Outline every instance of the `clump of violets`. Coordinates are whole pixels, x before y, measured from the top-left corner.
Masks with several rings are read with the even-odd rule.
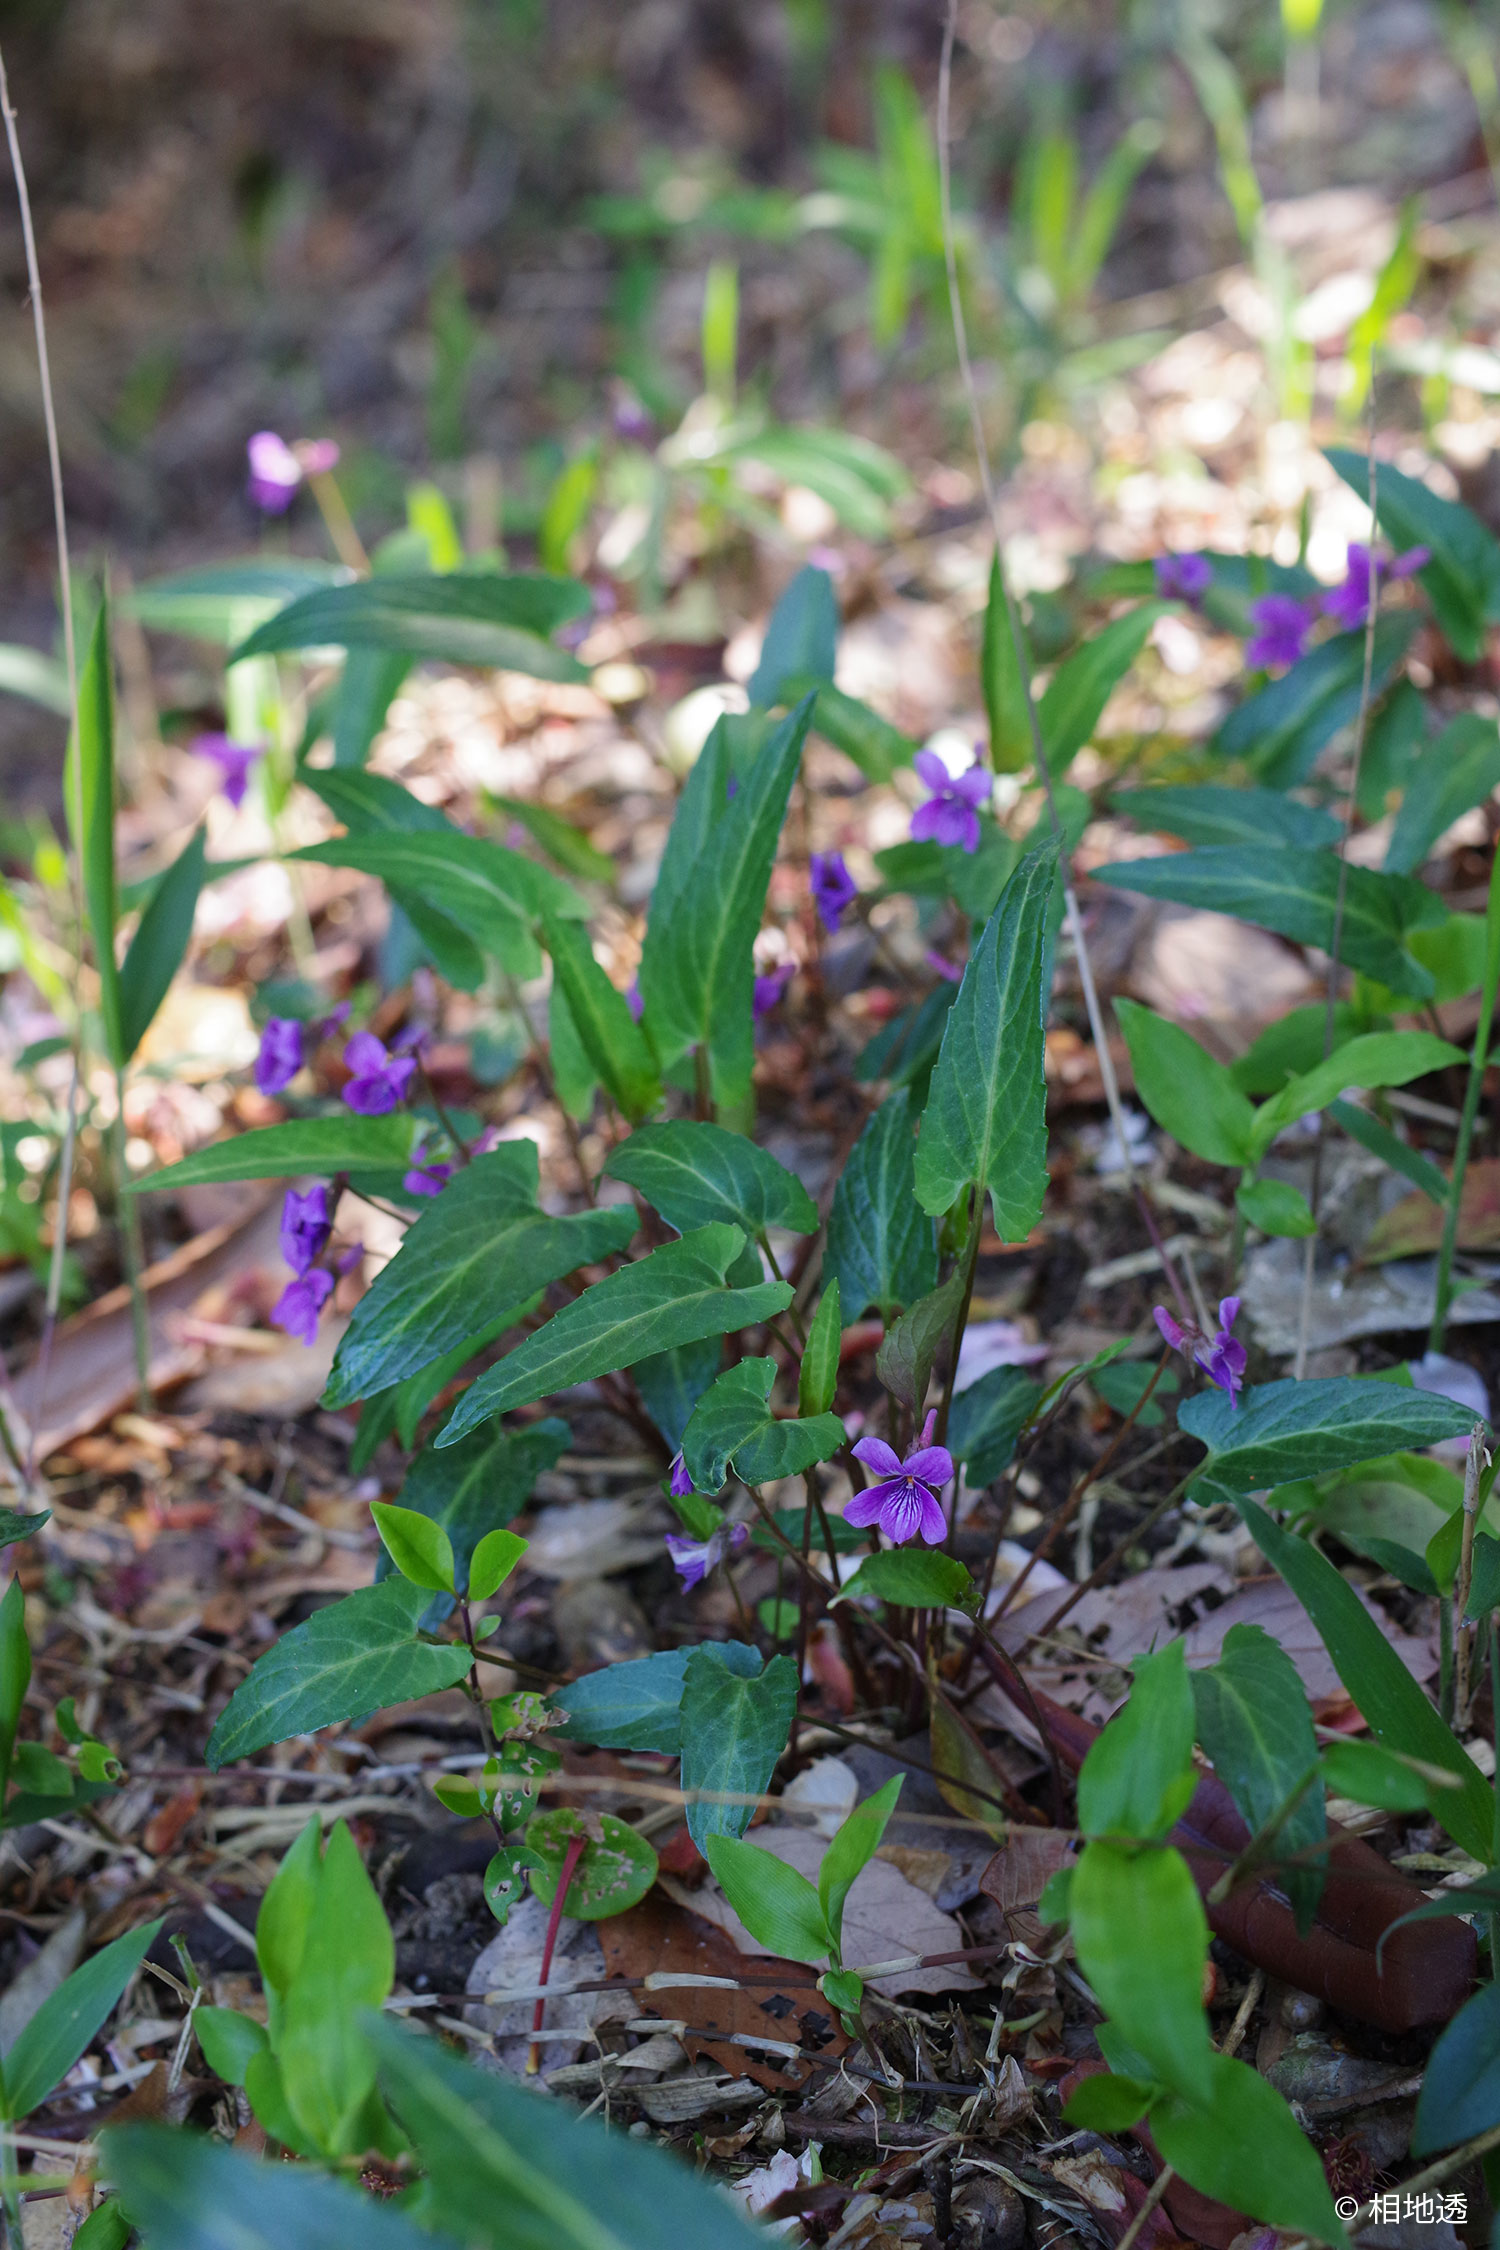
[[[351,1075],[342,1092],[345,1104],[359,1116],[387,1115],[404,1100],[417,1067],[415,1055],[392,1053],[374,1033],[363,1031],[355,1034],[346,1045],[343,1060]]]
[[[1375,556],[1367,543],[1350,541],[1347,550],[1345,579],[1322,597],[1321,608],[1344,630],[1354,630],[1364,626],[1382,580],[1397,581],[1412,576],[1430,560],[1430,550],[1419,545],[1395,557]]]
[[[684,1534],[666,1533],[665,1544],[685,1591],[700,1583],[718,1563],[739,1550],[749,1538],[749,1526],[743,1522],[720,1524],[706,1540],[696,1540]]]
[[[1232,1408],[1238,1404],[1237,1393],[1242,1384],[1247,1362],[1246,1347],[1231,1334],[1242,1303],[1237,1295],[1221,1300],[1218,1310],[1219,1327],[1212,1338],[1206,1338],[1190,1326],[1184,1327],[1163,1306],[1154,1307],[1154,1318],[1159,1331],[1168,1345],[1202,1368],[1212,1382],[1228,1394]]]
[[[864,1437],[853,1446],[854,1456],[875,1472],[879,1480],[851,1499],[843,1509],[844,1520],[862,1529],[876,1524],[893,1544],[904,1544],[919,1535],[926,1544],[937,1545],[946,1536],[947,1523],[936,1493],[954,1478],[954,1462],[947,1448],[931,1443],[937,1416],[929,1414],[916,1447],[902,1460],[888,1443],[876,1437]]]
[[[932,795],[913,815],[910,832],[913,841],[930,840],[944,846],[957,846],[970,855],[978,849],[981,833],[977,809],[989,802],[993,792],[993,774],[977,761],[962,773],[953,776],[938,752],[924,748],[912,760],[919,779]]]
[[[858,890],[840,851],[827,853],[812,853],[810,864],[810,887],[815,907],[826,931],[832,936],[839,928],[845,913],[858,896]]]
[[[1270,593],[1249,604],[1249,618],[1257,629],[1245,645],[1245,661],[1252,668],[1290,667],[1299,661],[1305,652],[1316,614],[1311,606],[1287,594]]]
[[[1165,554],[1154,558],[1154,570],[1158,595],[1164,599],[1178,599],[1195,608],[1212,585],[1214,577],[1213,567],[1205,555],[1195,552]]]
[[[193,754],[208,758],[220,768],[222,793],[235,811],[244,803],[252,770],[263,754],[261,746],[238,744],[226,734],[220,732],[199,734],[190,745]]]
[[[301,440],[294,448],[273,431],[260,431],[251,437],[247,445],[249,475],[247,488],[250,499],[266,515],[286,514],[304,478],[330,472],[338,463],[341,452],[335,440]]]
[[[334,1289],[334,1276],[318,1263],[331,1237],[332,1221],[327,1185],[318,1181],[308,1191],[288,1190],[283,1205],[280,1224],[280,1248],[294,1275],[270,1315],[275,1323],[306,1345],[315,1342],[320,1315]]]

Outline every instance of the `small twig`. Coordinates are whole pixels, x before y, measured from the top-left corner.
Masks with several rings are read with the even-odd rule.
[[[1144,2228],[1177,2178],[1172,2165],[1163,2165],[1146,2196],[1119,2242],[1116,2250],[1133,2250]]]
[[[1170,1507],[1178,1501],[1202,1471],[1196,1467],[1153,1506],[1139,1524],[1116,1545],[1088,1577],[1073,1587],[1058,1608],[1028,1639],[1027,1645],[1052,1633],[1060,1622],[1086,1594],[1100,1584]]]

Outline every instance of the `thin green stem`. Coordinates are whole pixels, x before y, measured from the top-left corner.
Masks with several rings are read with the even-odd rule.
[[[1471,1050],[1469,1075],[1459,1126],[1437,1269],[1434,1309],[1428,1342],[1429,1353],[1441,1352],[1452,1299],[1452,1273],[1465,1177],[1489,1053],[1497,993],[1500,988],[1500,852],[1496,853],[1491,875],[1486,916],[1486,955],[1479,1016]]]

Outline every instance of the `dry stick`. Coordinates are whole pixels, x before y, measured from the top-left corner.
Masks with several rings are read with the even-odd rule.
[[[981,482],[995,545],[996,571],[1030,728],[1035,766],[1044,790],[1050,823],[1058,844],[1066,923],[1074,948],[1090,1031],[1096,1050],[1104,1094],[1120,1150],[1122,1166],[1183,1319],[1191,1319],[1191,1309],[1132,1160],[1119,1089],[1102,1015],[1037,707],[1019,611],[1011,591],[1004,563],[1002,519],[971,361],[959,282],[952,204],[950,125],[952,62],[957,30],[957,0],[947,0],[938,85],[937,130],[942,225],[950,311],[959,369],[967,403]]]
[[[1088,1577],[1072,1588],[1052,1615],[1028,1637],[1026,1645],[1050,1635],[1061,1621],[1085,1595],[1099,1585],[1170,1507],[1179,1500],[1201,1472],[1195,1468],[1153,1506],[1139,1524],[1117,1544]]]
[[[1334,918],[1327,975],[1323,1045],[1324,1060],[1332,1052],[1349,864],[1347,854],[1368,727],[1372,680],[1375,623],[1378,604],[1378,577],[1374,548],[1377,475],[1375,449],[1375,387],[1372,361],[1367,445],[1367,497],[1372,523],[1361,690],[1357,717],[1353,767],[1344,812]],[[1306,1237],[1294,1378],[1300,1381],[1305,1373],[1326,1135],[1326,1111],[1318,1111],[1310,1198],[1314,1230]]]
[[[26,174],[3,58],[0,54],[0,105],[19,207],[34,327],[52,496],[71,722],[76,734],[78,720],[77,664],[70,558],[57,421],[50,368],[41,278]],[[59,1179],[58,1210],[52,1246],[43,1328],[33,1386],[25,1481],[30,1485],[35,1469],[36,1436],[41,1424],[64,1272],[81,1074],[80,1048],[76,1029]],[[73,867],[75,910],[81,950],[85,920],[80,866],[75,853]]]

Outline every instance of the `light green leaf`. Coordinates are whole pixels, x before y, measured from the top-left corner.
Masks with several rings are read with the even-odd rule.
[[[1071,1932],[1081,1970],[1115,2030],[1131,2045],[1160,2084],[1190,2095],[1200,2087],[1213,2052],[1201,1994],[1209,1931],[1195,1882],[1185,1860],[1173,1849],[1142,1850],[1096,1841],[1087,1845],[1074,1867],[1069,1895]]]
[[[480,947],[518,975],[528,969],[533,938],[546,916],[581,921],[587,918],[586,902],[567,882],[533,860],[489,840],[453,832],[359,830],[288,855],[294,859],[356,869],[380,879],[410,912],[412,904],[439,911]]]
[[[560,682],[587,680],[586,670],[575,658],[554,646],[551,637],[561,624],[588,613],[588,589],[569,578],[473,572],[448,574],[381,573],[354,583],[314,590],[287,604],[230,652],[231,665],[255,656],[331,646],[398,651],[419,659],[495,668]]]
[[[767,1282],[733,1289],[724,1286],[725,1275],[745,1241],[738,1228],[723,1225],[700,1228],[597,1282],[469,1387],[435,1442],[446,1448],[489,1417],[703,1336],[730,1333],[762,1321],[786,1307],[793,1293],[787,1284]]]
[[[839,1284],[835,1276],[826,1286],[808,1330],[799,1369],[799,1408],[802,1416],[816,1416],[827,1412],[833,1405],[839,1375],[841,1335],[841,1305]]]
[[[282,1981],[280,2017],[272,2038],[286,2104],[302,2134],[326,2156],[351,2155],[368,2147],[368,2103],[374,2087],[375,2062],[362,2028],[365,2011],[377,2009],[390,1993],[395,1970],[394,1942],[387,1918],[345,1822],[333,1825],[320,1858],[314,1858],[314,1880],[303,1942],[292,1973]],[[253,2090],[258,2066],[252,2064],[247,2077]],[[308,1823],[316,1844],[319,1822]]]
[[[529,1501],[539,1475],[552,1468],[571,1440],[568,1423],[549,1417],[511,1430],[498,1422],[486,1425],[463,1443],[441,1450],[427,1444],[411,1463],[399,1496],[404,1509],[417,1511],[441,1525],[450,1539],[460,1582],[466,1581],[475,1549],[485,1534],[508,1524]]]
[[[99,987],[99,1004],[108,1058],[120,1069],[129,1058],[124,1042],[124,1011],[115,951],[115,932],[118,913],[115,862],[115,800],[114,701],[107,600],[101,600],[79,682],[77,724],[68,744],[64,784],[67,819],[81,871],[83,894]]]
[[[1060,775],[1092,737],[1110,696],[1138,657],[1157,619],[1165,614],[1170,604],[1149,600],[1104,625],[1058,666],[1037,707],[1043,738],[1051,764]]]
[[[24,644],[0,643],[0,692],[19,696],[71,721],[72,707],[66,667],[55,658]]]
[[[1349,1136],[1414,1185],[1433,1202],[1442,1205],[1446,1200],[1448,1183],[1442,1172],[1417,1149],[1400,1140],[1394,1132],[1368,1111],[1354,1104],[1337,1099],[1327,1104],[1327,1114]]]
[[[830,1955],[836,1943],[815,1887],[805,1876],[767,1851],[721,1834],[710,1833],[704,1847],[712,1872],[742,1923],[759,1944],[780,1957],[815,1963]]]
[[[1246,2063],[1212,2052],[1200,2059],[1200,2075],[1194,2088],[1179,2086],[1152,2107],[1151,2130],[1163,2158],[1197,2191],[1263,2222],[1328,2244],[1345,2239],[1319,2156],[1277,2090]]]
[[[1357,1378],[1320,1378],[1258,1385],[1245,1392],[1236,1406],[1217,1388],[1199,1393],[1179,1409],[1179,1426],[1211,1449],[1203,1473],[1231,1493],[1251,1492],[1348,1466],[1405,1448],[1422,1448],[1468,1433],[1474,1419],[1472,1411],[1430,1392]]]
[[[561,1807],[537,1813],[526,1827],[527,1858],[531,1868],[531,1888],[542,1905],[551,1907],[562,1872],[569,1840],[581,1830],[587,1838],[564,1899],[564,1913],[577,1920],[601,1920],[626,1911],[643,1898],[657,1878],[657,1853],[646,1839],[618,1817],[605,1812],[598,1815],[599,1836],[590,1835],[577,1811]]]
[[[476,1547],[469,1570],[467,1592],[470,1600],[481,1601],[489,1598],[511,1573],[526,1550],[528,1542],[507,1529],[497,1528],[485,1534]]]
[[[1043,981],[1048,909],[1058,856],[1050,844],[1028,855],[1009,882],[965,969],[963,981],[948,1018],[919,1135],[915,1174],[917,1200],[930,1215],[946,1212],[971,1182],[989,1190],[1001,1242],[1023,1242],[1040,1216],[1047,1180],[1043,1043],[1045,1004]]]
[[[156,630],[230,644],[265,617],[307,593],[348,582],[352,574],[344,567],[309,556],[255,556],[162,576],[134,588],[126,600],[126,609],[144,624]]]
[[[1111,2072],[1102,2072],[1081,2079],[1062,2108],[1064,2122],[1072,2128],[1113,2135],[1128,2130],[1145,2116],[1160,2090],[1154,2082]]]
[[[840,1291],[843,1313],[855,1319],[873,1304],[887,1320],[934,1289],[938,1276],[936,1230],[915,1199],[916,1108],[910,1089],[903,1087],[880,1104],[863,1127],[835,1188],[825,1242],[824,1272]]]
[[[64,2079],[102,2027],[163,1925],[160,1917],[115,1940],[73,1971],[36,2009],[5,2054],[0,2092],[6,2117],[16,2123],[26,2118]]]
[[[344,1111],[329,1116],[294,1120],[220,1140],[175,1164],[128,1184],[133,1192],[251,1179],[284,1178],[407,1167],[419,1132],[419,1120],[401,1112],[366,1118]]]
[[[616,989],[595,958],[586,933],[578,923],[549,916],[543,922],[543,941],[553,960],[554,974],[563,989],[575,1032],[601,1084],[623,1114],[633,1122],[645,1116],[661,1101],[661,1083],[643,1034],[623,994]]]
[[[258,1662],[230,1699],[210,1737],[205,1756],[214,1769],[269,1745],[341,1721],[352,1723],[385,1706],[430,1694],[459,1683],[470,1667],[467,1648],[426,1644],[416,1638],[417,1621],[428,1603],[425,1591],[395,1577],[347,1596],[286,1631]]]
[[[1460,1049],[1430,1032],[1372,1032],[1347,1041],[1307,1073],[1294,1078],[1256,1112],[1252,1138],[1251,1159],[1258,1162],[1281,1131],[1301,1117],[1321,1109],[1347,1089],[1404,1085],[1429,1072],[1467,1060]]]
[[[689,1833],[701,1852],[709,1836],[742,1837],[755,1809],[753,1802],[709,1802],[715,1793],[752,1800],[765,1791],[786,1744],[796,1704],[798,1682],[796,1664],[784,1654],[772,1657],[757,1677],[746,1677],[697,1649],[690,1654],[684,1673],[681,1706],[682,1746],[681,1785],[690,1798],[685,1812]]]
[[[1253,1834],[1258,1833],[1287,1802],[1316,1765],[1318,1751],[1310,1709],[1296,1669],[1282,1647],[1257,1625],[1236,1625],[1225,1635],[1219,1664],[1191,1675],[1198,1739]],[[1317,1846],[1327,1834],[1322,1788],[1315,1786],[1277,1832],[1275,1856],[1292,1858]],[[1282,1867],[1275,1878],[1294,1903],[1300,1931],[1307,1933],[1323,1887],[1323,1867],[1307,1862]]]
[[[1255,847],[1219,847],[1113,864],[1093,870],[1090,878],[1121,889],[1234,916],[1276,932],[1300,944],[1331,950],[1339,884],[1339,860],[1331,853],[1288,847],[1269,852]],[[1340,945],[1341,959],[1404,996],[1420,999],[1431,996],[1433,977],[1406,949],[1405,936],[1420,908],[1408,880],[1353,866],[1346,870],[1347,887]]]
[[[418,2226],[396,2202],[385,2202],[328,2178],[311,2166],[252,2160],[210,2137],[154,2124],[110,2127],[105,2161],[126,2205],[155,2250],[331,2250],[331,2246],[358,2242],[361,2250],[455,2250],[454,2241]]]
[[[389,1503],[371,1502],[371,1510],[379,1535],[396,1568],[409,1583],[432,1591],[453,1593],[455,1589],[455,1569],[452,1545],[443,1527],[424,1514]]]
[[[990,761],[996,772],[1018,772],[1034,763],[1035,750],[1028,694],[1018,666],[998,556],[992,557],[981,652],[980,675],[990,733]]]
[[[842,1586],[838,1599],[874,1598],[892,1605],[921,1609],[953,1606],[967,1609],[977,1600],[977,1589],[966,1566],[954,1558],[935,1550],[908,1547],[884,1550],[865,1558]]]
[[[172,866],[165,871],[155,885],[120,970],[121,1041],[125,1057],[132,1056],[141,1043],[186,955],[205,868],[205,830],[200,826]]]
[[[1316,1221],[1304,1195],[1291,1183],[1276,1178],[1260,1178],[1241,1183],[1236,1191],[1235,1202],[1248,1223],[1268,1235],[1279,1237],[1306,1237],[1316,1233]]]
[[[577,879],[613,886],[616,871],[613,860],[595,847],[585,833],[548,807],[523,798],[495,795],[487,801],[524,827],[551,861]]]
[[[811,728],[852,761],[870,782],[886,782],[900,765],[910,764],[919,745],[863,702],[842,692],[829,681],[818,681],[804,676],[786,681],[787,696],[799,699],[810,691],[816,696]]]
[[[1323,1774],[1327,1787],[1337,1795],[1392,1812],[1415,1813],[1435,1805],[1438,1795],[1460,1785],[1449,1772],[1402,1756],[1375,1743],[1352,1741],[1328,1743],[1323,1754]]]
[[[817,1208],[795,1176],[746,1136],[711,1123],[682,1120],[639,1127],[611,1156],[605,1167],[607,1174],[635,1188],[679,1234],[716,1222],[729,1222],[756,1239],[775,1227],[808,1234],[818,1226]]]
[[[1130,1053],[1137,1093],[1155,1122],[1186,1148],[1214,1164],[1244,1166],[1250,1159],[1254,1113],[1248,1099],[1235,1087],[1228,1068],[1208,1053],[1183,1027],[1124,997],[1116,1000],[1116,1010]]]
[[[1192,1687],[1185,1668],[1183,1641],[1175,1640],[1154,1654],[1136,1660],[1130,1698],[1095,1740],[1080,1771],[1077,1791],[1079,1826],[1086,1835],[1154,1840],[1165,1836],[1184,1812],[1197,1782],[1192,1757],[1195,1723]]]
[[[267,2049],[268,2038],[265,2026],[251,2017],[230,2008],[201,2004],[193,2013],[193,2028],[208,2068],[228,2085],[242,2086],[250,2056]]]
[[[841,1956],[843,1917],[847,1896],[855,1880],[877,1851],[900,1794],[904,1776],[896,1774],[845,1818],[833,1837],[818,1869],[817,1896],[827,1925]]]
[[[551,1217],[536,1209],[537,1157],[535,1143],[518,1141],[504,1144],[461,1168],[409,1228],[401,1246],[357,1305],[334,1361],[325,1398],[329,1406],[346,1404],[400,1382],[513,1307],[518,1310],[543,1286],[625,1247],[636,1230],[636,1214],[626,1206]]]

